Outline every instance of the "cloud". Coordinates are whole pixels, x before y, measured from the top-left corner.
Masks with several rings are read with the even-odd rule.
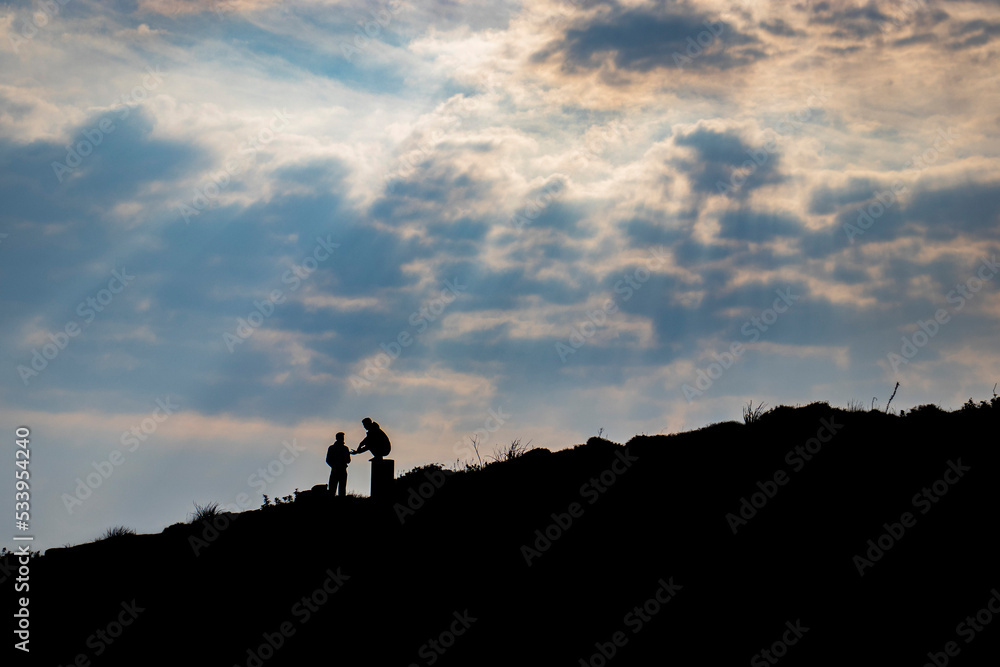
[[[719,131],[707,128],[699,128],[689,133],[675,137],[675,145],[693,148],[698,160],[679,160],[679,165],[690,181],[694,190],[703,194],[734,191],[737,198],[745,197],[749,192],[770,185],[783,183],[786,178],[780,171],[781,154],[773,154],[766,149],[752,146],[744,142],[739,133],[733,130]]]
[[[762,21],[758,24],[770,34],[785,37],[796,37],[803,36],[805,32],[795,29],[783,19],[779,18],[770,21]]]
[[[960,22],[952,27],[951,34],[954,38],[947,46],[951,49],[957,50],[977,47],[990,43],[1000,32],[1000,22],[981,19]]]
[[[221,19],[225,14],[251,12],[276,6],[282,4],[276,0],[211,0],[207,2],[196,0],[139,0],[138,5],[139,12],[157,14],[174,17],[181,15],[216,13]]]
[[[767,241],[777,237],[786,237],[795,236],[801,233],[803,229],[802,222],[787,214],[758,212],[745,210],[728,211],[721,216],[719,221],[721,226],[720,237],[751,241]]]
[[[738,30],[734,25],[685,2],[659,2],[650,7],[633,8],[609,2],[605,11],[594,12],[580,19],[567,29],[561,39],[550,44],[533,57],[537,63],[559,55],[565,72],[598,68],[611,64],[619,70],[641,72],[657,69],[726,70],[746,66],[766,57],[756,37]]]
[[[809,19],[810,24],[827,26],[831,28],[829,35],[839,39],[862,39],[882,33],[883,25],[888,25],[892,20],[892,16],[881,11],[877,2],[869,1],[862,3],[836,2],[820,2],[810,5],[811,15]]]
[[[821,185],[812,192],[808,211],[815,214],[824,215],[835,212],[841,207],[860,203],[871,199],[875,192],[884,189],[885,185],[868,178],[851,178],[845,185],[838,187],[833,187],[826,185]]]

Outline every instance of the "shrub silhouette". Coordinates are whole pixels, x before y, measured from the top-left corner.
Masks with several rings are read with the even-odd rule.
[[[503,447],[495,448],[493,453],[490,457],[492,463],[496,463],[508,461],[521,457],[530,450],[530,443],[521,444],[520,439],[516,439],[505,448]]]
[[[946,413],[937,405],[935,404],[923,404],[913,408],[908,412],[909,416],[920,417],[937,417]]]

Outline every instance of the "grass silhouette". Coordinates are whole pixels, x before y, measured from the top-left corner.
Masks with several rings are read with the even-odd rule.
[[[223,508],[221,504],[213,501],[202,505],[194,503],[195,510],[190,517],[190,522],[193,523],[205,521],[211,521],[224,512]]]
[[[107,540],[121,537],[129,535],[134,535],[137,533],[133,528],[122,525],[109,528],[97,539],[102,540]]]
[[[752,399],[747,405],[743,407],[743,422],[748,425],[757,422],[764,413],[765,403],[760,403],[755,409]]]

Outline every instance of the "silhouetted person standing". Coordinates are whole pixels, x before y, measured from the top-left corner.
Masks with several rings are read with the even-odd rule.
[[[326,461],[331,467],[331,472],[329,480],[328,489],[331,493],[336,493],[340,496],[346,496],[347,468],[350,462],[350,451],[344,441],[345,434],[342,432],[337,432],[335,441],[328,449]]]
[[[374,460],[381,460],[390,453],[391,445],[387,435],[382,430],[377,422],[373,422],[370,418],[366,417],[361,421],[367,431],[367,435],[362,441],[356,450],[352,451],[351,454],[358,454],[368,451],[372,454]]]

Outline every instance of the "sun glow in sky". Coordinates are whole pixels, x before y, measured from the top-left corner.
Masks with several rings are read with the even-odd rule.
[[[83,542],[120,523],[148,533],[185,518],[195,501],[258,507],[262,493],[281,496],[326,482],[325,450],[338,430],[356,447],[365,415],[379,421],[392,440],[397,470],[470,458],[516,439],[557,450],[598,434],[622,442],[638,433],[670,433],[738,417],[747,400],[784,404],[885,400],[900,381],[893,408],[987,398],[998,379],[1000,155],[1000,1],[666,2],[349,2],[57,0],[7,3],[0,11],[0,341],[0,415],[11,448],[18,425],[32,429],[32,514],[37,547]],[[355,459],[347,486],[368,493],[368,463]]]

